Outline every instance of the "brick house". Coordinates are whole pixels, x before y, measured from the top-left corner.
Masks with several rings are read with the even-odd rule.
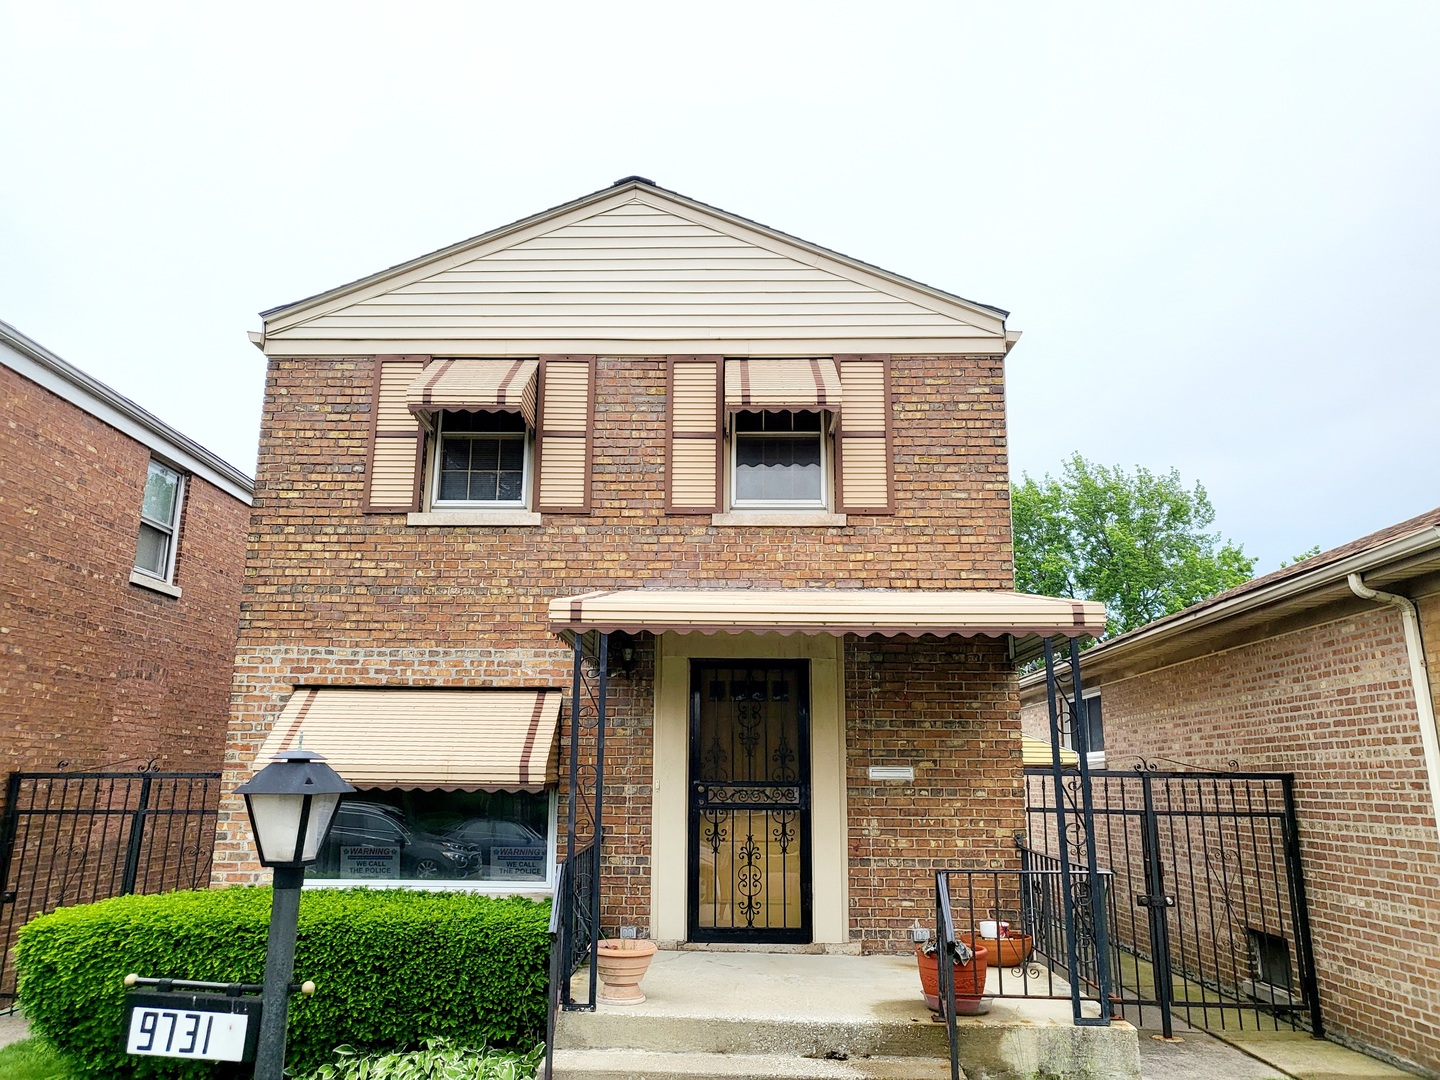
[[[154,764],[164,769],[217,770],[221,762],[252,485],[249,477],[8,325],[0,322],[0,388],[6,421],[0,432],[0,650],[0,730],[0,770],[8,772]]]
[[[7,957],[14,933],[29,918],[60,906],[132,891],[159,891],[206,880],[224,744],[252,481],[234,467],[5,323],[0,326],[0,632],[0,830],[0,1009],[11,1003],[16,988]]]
[[[1317,976],[1329,1037],[1440,1076],[1440,749],[1434,720],[1440,668],[1440,510],[1435,510],[1269,574],[1089,650],[1081,662],[1092,745],[1104,747],[1090,761],[1116,771],[1135,768],[1292,773]],[[1021,682],[1024,730],[1048,739],[1044,677],[1033,676]],[[1242,980],[1260,980],[1266,946],[1253,942]],[[1283,970],[1291,968],[1294,942],[1275,943]],[[1118,864],[1124,852],[1100,852]],[[1247,927],[1235,932],[1243,950]]]
[[[906,948],[904,929],[933,913],[933,869],[942,865],[1011,866],[1024,804],[1014,659],[1046,635],[1096,632],[1102,607],[1013,594],[1003,361],[1017,338],[1003,312],[906,279],[632,177],[586,197],[272,312],[252,338],[269,358],[257,490],[225,768],[226,792],[301,737],[356,786],[309,881],[418,884],[545,895],[594,802],[593,679],[605,679],[602,918],[665,941],[788,943],[852,951]],[[224,796],[214,882],[260,879],[241,800]]]

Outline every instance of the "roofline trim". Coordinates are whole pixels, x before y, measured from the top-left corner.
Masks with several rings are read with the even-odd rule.
[[[297,321],[294,317],[350,293],[362,290],[407,273],[427,264],[442,261],[468,249],[490,243],[543,222],[631,192],[640,191],[655,194],[705,215],[717,217],[739,228],[759,232],[788,245],[797,245],[822,257],[837,261],[860,273],[878,276],[901,288],[916,290],[945,304],[963,306],[987,317],[1004,321],[1011,313],[1003,309],[967,299],[885,269],[661,187],[636,179],[608,187],[436,250],[317,294],[259,312],[266,324],[281,319]]]
[[[253,479],[118,392],[72,365],[4,321],[0,321],[0,342],[12,349],[31,364],[14,364],[7,355],[4,362],[23,376],[88,412],[105,423],[248,505],[252,504],[254,489]]]
[[[1187,616],[1183,611],[1151,629],[1141,628],[1109,643],[1102,643],[1081,654],[1081,667],[1093,666],[1094,658],[1103,657],[1108,661],[1124,656],[1140,643],[1154,644],[1224,620],[1329,586],[1345,583],[1348,591],[1348,576],[1353,573],[1363,574],[1440,547],[1440,526],[1431,525],[1313,570],[1283,579],[1270,586],[1247,592],[1230,600],[1205,607]],[[1044,680],[1044,672],[1035,672],[1020,679],[1020,690],[1030,689]]]

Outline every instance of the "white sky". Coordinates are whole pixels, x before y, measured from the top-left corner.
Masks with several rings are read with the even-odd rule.
[[[1440,284],[1440,2],[1036,3],[430,3],[66,4],[0,0],[0,317],[246,470],[254,467],[264,359],[246,339],[261,310],[295,300],[595,190],[628,173],[1011,313],[1025,336],[1008,363],[1013,473],[1055,471],[1072,450],[1102,463],[1170,469],[1208,487],[1221,529],[1269,568],[1316,543],[1328,548],[1440,504],[1440,378],[1434,326]]]

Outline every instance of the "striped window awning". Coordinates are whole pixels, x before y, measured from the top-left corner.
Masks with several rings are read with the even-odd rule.
[[[258,772],[276,753],[299,746],[320,752],[339,775],[357,788],[540,791],[557,783],[557,725],[562,693],[558,690],[460,690],[397,688],[299,688],[292,694],[252,765]]]
[[[1052,767],[1053,761],[1052,745],[1046,741],[1022,734],[1021,739],[1023,763],[1024,767]],[[1060,751],[1060,761],[1062,768],[1076,768],[1079,763],[1079,756],[1076,751],[1062,747]]]
[[[842,396],[840,378],[834,361],[829,358],[805,359],[748,359],[730,358],[725,361],[725,404],[728,411],[755,410],[839,410]]]
[[[519,411],[531,428],[535,426],[539,359],[440,359],[431,362],[407,390],[407,404],[412,413],[425,414],[446,410],[489,411]]]

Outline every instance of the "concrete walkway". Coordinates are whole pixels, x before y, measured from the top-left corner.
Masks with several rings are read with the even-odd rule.
[[[1329,1041],[1313,1039],[1308,1033],[1285,1030],[1249,1030],[1217,1029],[1211,1032],[1191,1028],[1177,1019],[1175,1029],[1178,1041],[1168,1042],[1161,1038],[1159,1029],[1139,1028],[1142,1080],[1207,1080],[1215,1076],[1227,1080],[1410,1080],[1415,1075]]]
[[[23,1040],[29,1036],[28,1025],[24,1018],[18,1011],[11,1013],[0,1013],[0,1047]]]

